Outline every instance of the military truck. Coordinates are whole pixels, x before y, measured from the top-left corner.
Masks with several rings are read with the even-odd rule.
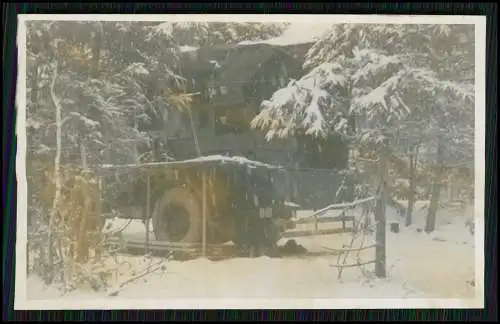
[[[274,188],[286,196],[288,200],[296,202],[306,209],[318,209],[332,203],[333,196],[342,182],[344,177],[340,172],[348,167],[348,147],[339,137],[334,135],[324,139],[312,138],[298,132],[292,137],[267,140],[264,133],[250,127],[252,119],[259,113],[261,102],[270,98],[275,91],[285,86],[292,79],[298,78],[304,73],[302,69],[303,57],[309,45],[283,47],[264,44],[243,45],[213,46],[186,53],[181,60],[183,76],[186,80],[186,92],[192,94],[191,116],[176,109],[170,110],[164,120],[158,123],[158,133],[157,147],[162,146],[168,150],[168,155],[178,160],[192,159],[200,155],[214,155],[243,156],[250,159],[283,166],[287,172],[275,175]]]
[[[224,46],[204,48],[188,53],[182,58],[181,65],[186,84],[186,92],[193,95],[189,115],[179,109],[167,110],[163,119],[153,118],[152,126],[157,134],[154,144],[155,161],[161,160],[159,151],[164,150],[168,156],[177,162],[161,162],[130,167],[123,177],[132,184],[122,188],[126,188],[117,199],[123,205],[130,205],[130,211],[121,213],[141,218],[151,214],[156,239],[180,242],[199,242],[202,198],[200,181],[202,170],[206,169],[206,159],[198,156],[218,156],[220,161],[234,161],[216,165],[208,181],[208,224],[206,230],[207,241],[215,243],[233,241],[242,247],[256,244],[252,240],[257,237],[273,246],[284,226],[278,219],[289,219],[293,213],[284,201],[291,201],[306,209],[319,209],[334,202],[335,194],[344,181],[344,176],[339,172],[348,166],[348,147],[337,137],[314,139],[300,135],[290,138],[267,141],[261,131],[250,129],[250,122],[259,111],[262,100],[268,99],[274,92],[302,74],[304,48],[285,48],[261,44],[247,46]],[[145,200],[147,177],[150,177],[150,208],[146,210]],[[279,171],[262,165],[280,165]],[[115,170],[125,171],[127,167],[117,166]],[[248,163],[233,163],[244,160]],[[185,164],[190,167],[180,167]]]
[[[130,165],[103,165],[101,172],[101,178],[105,216],[110,217],[151,220],[156,240],[177,243],[224,243],[232,241],[241,249],[255,252],[273,250],[283,231],[291,227],[294,210],[273,187],[271,173],[282,172],[279,167],[240,157],[209,156],[190,160]]]

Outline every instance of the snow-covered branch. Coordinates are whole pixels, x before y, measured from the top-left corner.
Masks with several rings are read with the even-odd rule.
[[[259,115],[255,117],[250,126],[255,128],[270,129],[266,136],[269,140],[274,137],[285,137],[294,133],[298,129],[297,124],[302,125],[306,130],[306,134],[317,136],[326,136],[327,123],[324,113],[331,101],[329,95],[326,91],[310,87],[303,82],[297,81],[291,81],[288,87],[277,91],[269,101],[264,101],[262,104],[263,109]]]

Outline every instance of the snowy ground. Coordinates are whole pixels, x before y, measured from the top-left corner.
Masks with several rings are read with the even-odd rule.
[[[220,261],[201,259],[189,261],[168,261],[165,270],[154,273],[126,285],[115,298],[141,299],[192,298],[345,298],[404,298],[465,299],[474,298],[474,288],[467,283],[474,278],[474,239],[464,224],[469,216],[464,210],[441,210],[438,216],[438,229],[434,234],[428,235],[418,230],[422,228],[425,212],[417,207],[414,226],[402,229],[398,235],[387,231],[387,260],[388,278],[381,280],[372,277],[373,265],[367,265],[365,275],[356,267],[344,270],[341,280],[337,278],[337,269],[331,266],[337,264],[338,257],[334,255],[292,256],[281,258],[236,258]],[[312,237],[296,238],[297,242],[312,252],[326,252],[324,246],[339,249],[351,239],[350,233]],[[45,287],[38,278],[30,277],[27,283],[28,299],[35,300],[60,299],[60,293],[54,288]],[[85,299],[104,298],[105,294],[83,289],[72,293],[63,299]],[[132,224],[123,232],[129,238],[141,236],[142,224]],[[123,256],[133,266],[148,261],[143,257]],[[366,250],[359,256],[363,262],[374,258],[374,250]],[[401,219],[388,209],[388,222]],[[123,268],[121,278],[128,275]],[[367,236],[365,245],[373,239]],[[302,215],[311,213],[303,210]],[[320,224],[321,229],[328,224]]]

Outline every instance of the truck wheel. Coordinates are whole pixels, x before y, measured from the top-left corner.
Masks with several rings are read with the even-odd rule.
[[[175,242],[188,242],[192,243],[201,241],[202,220],[201,210],[199,202],[196,196],[190,191],[184,188],[179,187],[167,191],[156,203],[152,217],[155,236],[157,240]]]

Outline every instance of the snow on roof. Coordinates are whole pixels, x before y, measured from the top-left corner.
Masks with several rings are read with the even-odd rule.
[[[237,44],[240,45],[267,44],[271,45],[282,46],[295,45],[300,44],[313,43],[322,37],[325,33],[329,31],[333,24],[317,23],[312,22],[308,23],[301,22],[299,23],[293,23],[284,31],[282,35],[277,37],[266,40],[256,41],[243,41]]]
[[[184,160],[180,161],[162,162],[145,163],[137,164],[121,164],[115,165],[105,164],[100,167],[103,169],[109,169],[132,168],[155,167],[159,167],[163,166],[168,167],[185,166],[183,167],[192,166],[198,164],[222,164],[245,165],[250,168],[254,168],[261,167],[259,168],[277,169],[281,167],[277,165],[273,165],[257,161],[247,159],[247,158],[239,156],[234,156],[213,155],[209,156],[204,156],[192,159]]]

